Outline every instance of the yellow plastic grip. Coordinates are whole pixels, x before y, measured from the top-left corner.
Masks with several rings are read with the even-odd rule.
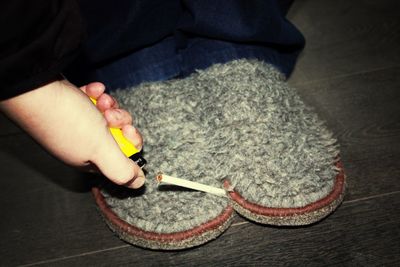
[[[128,157],[130,157],[135,154],[139,152],[139,150],[129,141],[124,137],[122,132],[121,129],[117,128],[112,128],[110,127],[109,129],[112,135],[119,146],[122,152]],[[94,99],[90,97],[91,101],[96,105],[97,103],[98,102]]]

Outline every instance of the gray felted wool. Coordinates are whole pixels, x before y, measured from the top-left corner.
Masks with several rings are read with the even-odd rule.
[[[158,188],[154,178],[158,172],[199,182],[222,188],[224,181],[229,183],[230,196],[240,195],[241,200],[232,196],[231,203],[239,213],[258,222],[281,225],[295,225],[312,223],[322,218],[334,210],[343,198],[343,187],[336,182],[340,170],[335,164],[338,159],[338,150],[335,139],[318,118],[301,100],[294,89],[287,85],[282,74],[270,65],[254,60],[237,60],[224,64],[217,64],[203,71],[199,71],[184,79],[144,84],[134,88],[116,91],[114,95],[125,109],[134,114],[135,124],[144,137],[145,143],[144,155],[148,162],[146,167],[148,180],[143,195],[119,197],[107,190],[102,190],[106,203],[123,220],[144,231],[160,233],[172,233],[186,231],[220,216],[230,205],[227,199],[193,191],[179,190],[170,187],[163,189]],[[221,233],[229,224],[224,224],[211,238]],[[248,208],[249,203],[257,209]]]
[[[171,118],[140,128],[146,138],[146,152],[145,156],[148,161],[146,168],[148,178],[143,192],[139,191],[125,190],[121,193],[121,189],[108,185],[102,192],[107,204],[118,217],[129,224],[148,233],[165,234],[177,234],[192,230],[202,225],[221,217],[231,209],[228,199],[171,186],[164,186],[158,187],[155,177],[159,171],[172,175],[220,187],[221,181],[214,179],[212,169],[202,167],[201,163],[207,161],[209,154],[205,151],[197,151],[200,147],[208,145],[201,131],[192,131],[197,128],[187,129],[169,127],[176,123],[170,121],[173,118],[185,125],[192,123],[188,117],[171,113]],[[122,239],[139,246],[155,249],[180,249],[199,245],[217,237],[230,225],[233,214],[231,211],[229,216],[219,223],[215,229],[201,230],[198,234],[182,239],[169,241],[165,240],[150,240],[128,235],[108,222],[111,228],[120,235]],[[168,110],[159,110],[158,114],[163,114],[167,117]],[[152,112],[141,113],[150,117]],[[136,120],[140,120],[138,115]],[[142,125],[138,121],[137,125]]]
[[[202,120],[190,106],[190,98],[182,89],[186,88],[194,90],[184,84],[190,82],[190,80],[173,81],[161,83],[144,84],[131,90],[117,91],[114,96],[118,99],[122,106],[135,115],[135,124],[140,130],[145,138],[145,157],[149,163],[146,165],[147,179],[144,192],[125,191],[121,194],[120,189],[109,185],[102,190],[102,195],[109,208],[123,221],[147,233],[164,234],[177,234],[195,229],[200,226],[216,220],[222,220],[216,226],[206,230],[200,229],[196,235],[182,240],[164,241],[146,240],[142,238],[130,236],[111,222],[106,220],[112,229],[119,234],[121,238],[136,245],[157,249],[181,249],[201,244],[218,236],[229,226],[234,212],[226,216],[232,209],[228,199],[189,190],[168,186],[162,186],[158,188],[155,176],[161,171],[166,174],[179,177],[213,186],[222,187],[222,180],[215,176],[219,163],[210,158],[210,144],[208,138],[208,129],[202,126]],[[197,96],[193,95],[193,105],[197,100]]]

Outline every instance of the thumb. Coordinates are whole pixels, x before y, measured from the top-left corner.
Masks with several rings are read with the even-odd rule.
[[[111,134],[107,129],[104,140],[101,145],[98,149],[92,161],[108,179],[117,184],[126,186],[127,187],[135,189],[140,187],[144,184],[145,180],[145,176],[141,168],[135,163],[130,159],[126,157],[120,149],[118,145],[115,141]]]

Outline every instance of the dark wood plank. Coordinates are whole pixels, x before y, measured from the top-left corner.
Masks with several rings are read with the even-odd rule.
[[[317,0],[305,0],[303,1],[296,1],[289,13],[289,19],[304,33],[307,43],[305,49],[292,76],[292,80],[297,83],[329,78],[396,66],[400,64],[400,18],[399,14],[400,2],[396,0],[384,0],[380,1],[368,0],[356,0],[352,1],[340,0],[321,1]]]
[[[20,128],[19,128],[12,122],[3,114],[0,111],[0,136],[13,134],[22,132]]]
[[[297,86],[299,91],[307,103],[314,107],[319,114],[325,119],[338,138],[341,146],[341,155],[347,171],[349,188],[347,198],[352,199],[399,190],[400,165],[398,163],[400,159],[400,67],[386,70],[378,71],[325,81],[299,85]]]
[[[90,178],[84,177],[76,171],[65,166],[48,155],[29,138],[23,134],[0,137],[0,171],[1,175],[0,184],[2,191],[0,198],[0,211],[1,215],[0,226],[0,266],[14,266],[44,259],[61,257],[67,255],[75,254],[90,250],[102,249],[121,244],[106,227],[97,211],[90,193]]]
[[[232,227],[219,239],[201,247],[181,252],[161,252],[144,250],[133,247],[125,247],[117,248],[107,251],[100,251],[87,255],[79,255],[62,260],[49,262],[41,262],[45,266],[171,266],[313,266],[341,265],[354,266],[369,266],[396,265],[400,263],[400,230],[399,226],[400,216],[400,192],[363,201],[345,203],[337,212],[321,223],[309,227],[287,228],[279,228],[267,227],[249,223]]]

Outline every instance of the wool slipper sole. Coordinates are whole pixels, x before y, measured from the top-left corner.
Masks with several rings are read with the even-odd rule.
[[[339,172],[336,177],[333,189],[326,197],[302,207],[292,208],[279,208],[267,207],[256,204],[246,200],[246,199],[237,192],[233,190],[229,194],[232,200],[232,205],[237,212],[243,216],[251,220],[259,223],[280,226],[295,226],[311,224],[321,220],[333,212],[341,203],[343,199],[345,190],[345,176],[342,163],[337,161],[336,166],[339,170]],[[228,180],[225,180],[224,185],[225,189],[231,186]]]
[[[224,232],[230,225],[234,216],[234,211],[230,205],[219,215],[215,218],[194,228],[185,231],[172,233],[160,233],[145,231],[135,226],[130,224],[122,219],[115,213],[113,211],[106,202],[103,195],[98,187],[94,187],[92,190],[96,203],[106,223],[112,231],[118,235],[123,240],[136,246],[158,250],[176,250],[188,248],[200,245],[216,238]]]

